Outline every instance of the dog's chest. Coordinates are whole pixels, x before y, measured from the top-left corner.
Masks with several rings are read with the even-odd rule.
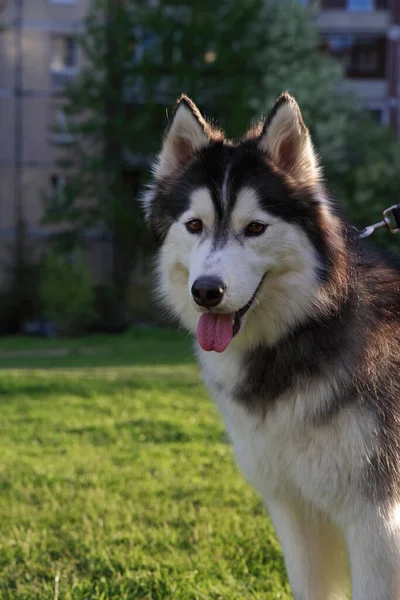
[[[365,423],[360,425],[352,414],[340,415],[330,426],[318,427],[312,426],[305,417],[311,402],[325,401],[327,391],[322,383],[311,393],[294,390],[280,398],[262,414],[258,411],[252,412],[235,397],[235,390],[240,380],[240,356],[230,352],[219,355],[202,353],[199,357],[202,364],[205,383],[220,409],[240,467],[247,479],[264,495],[300,494],[323,510],[328,510],[334,503],[341,504],[358,485],[360,458],[366,456],[368,429]]]

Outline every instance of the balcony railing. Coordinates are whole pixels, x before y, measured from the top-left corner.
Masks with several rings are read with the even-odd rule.
[[[65,67],[57,69],[50,69],[51,83],[51,87],[56,90],[61,90],[78,75],[79,70],[78,67]]]
[[[364,12],[368,12],[380,10],[388,10],[389,6],[390,0],[320,0],[320,5],[321,9],[336,9],[356,11]]]

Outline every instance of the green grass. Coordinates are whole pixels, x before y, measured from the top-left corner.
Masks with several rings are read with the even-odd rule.
[[[202,387],[192,358],[189,340],[174,331],[140,330],[121,336],[49,341],[18,338],[0,340],[1,461],[0,466],[0,598],[13,600],[124,599],[290,599],[280,548],[259,498],[238,472],[217,411]]]

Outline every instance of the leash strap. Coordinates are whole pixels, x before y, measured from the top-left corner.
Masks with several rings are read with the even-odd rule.
[[[364,238],[368,237],[376,231],[380,229],[388,229],[391,234],[400,233],[400,204],[391,206],[383,211],[383,219],[379,222],[372,225],[368,226],[359,232],[359,237]]]

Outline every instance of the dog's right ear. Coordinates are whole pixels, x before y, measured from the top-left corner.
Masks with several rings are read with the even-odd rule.
[[[166,177],[189,162],[194,152],[205,146],[209,143],[210,139],[211,128],[202,116],[196,105],[187,97],[187,96],[182,95],[178,101],[172,116],[171,121],[165,135],[163,145],[160,153],[157,158],[154,168],[154,175],[156,179]]]

